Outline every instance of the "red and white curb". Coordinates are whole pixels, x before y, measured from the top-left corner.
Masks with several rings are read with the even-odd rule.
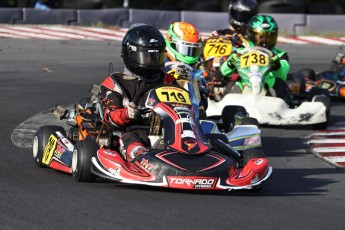
[[[337,167],[345,168],[345,122],[340,122],[326,130],[319,131],[312,134],[308,142],[312,149],[312,150],[316,156]]]
[[[123,28],[100,28],[92,27],[74,26],[52,25],[16,25],[0,24],[0,38],[36,39],[65,40],[94,40],[103,41],[114,40],[121,41],[126,32],[127,29]],[[345,43],[345,37],[329,37],[307,36],[278,36],[278,43],[283,44],[316,44],[339,45]],[[210,33],[202,32],[202,37],[205,38],[210,37]],[[165,35],[167,31],[162,29],[161,32]]]

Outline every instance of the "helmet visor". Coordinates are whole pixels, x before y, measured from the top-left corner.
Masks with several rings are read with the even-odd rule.
[[[171,47],[175,50],[180,54],[185,55],[183,56],[197,57],[201,55],[202,48],[202,44],[201,43],[183,42],[185,41],[173,42],[175,41],[171,42]]]
[[[230,15],[235,23],[240,25],[247,24],[249,21],[255,14],[247,11],[241,11],[233,9],[230,10]]]
[[[267,32],[263,31],[259,31],[251,30],[249,33],[249,38],[255,45],[264,47],[269,49],[273,48],[276,44],[277,43],[278,33],[276,30],[274,31]]]
[[[161,50],[152,48],[129,47],[128,54],[129,58],[135,62],[136,63],[143,66],[151,68],[161,68],[163,64],[164,65],[166,57],[165,54],[165,50]]]

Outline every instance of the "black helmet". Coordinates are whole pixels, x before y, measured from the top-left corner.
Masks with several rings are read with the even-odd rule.
[[[122,50],[121,55],[124,61],[124,63],[127,69],[144,79],[150,79],[155,78],[158,73],[160,73],[164,65],[166,57],[165,54],[165,40],[163,36],[159,30],[154,27],[144,24],[133,24],[128,30],[122,41]]]
[[[256,0],[230,0],[228,11],[229,17],[229,21],[230,25],[240,33],[244,33],[246,29],[246,25],[251,18],[258,13],[258,5]]]

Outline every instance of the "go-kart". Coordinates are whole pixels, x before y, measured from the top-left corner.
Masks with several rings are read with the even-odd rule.
[[[261,140],[261,132],[259,128],[259,124],[256,119],[249,116],[244,107],[240,106],[228,106],[226,112],[219,119],[211,121],[207,120],[200,120],[200,122],[202,129],[205,134],[214,133],[223,133],[228,139],[231,146],[239,151],[251,149],[257,149],[257,151],[262,151],[260,148],[262,147]],[[192,92],[191,97],[192,103],[196,112],[198,111],[199,104],[201,97],[199,88],[202,87],[200,81],[199,77],[194,75],[194,70],[190,65],[175,61],[171,61],[165,63],[165,71],[169,74],[174,74],[174,79],[184,79],[188,82],[182,82],[185,80],[178,80],[179,84],[184,87],[187,91]]]
[[[316,73],[313,69],[309,68],[304,68],[299,70],[295,73],[290,73],[288,80],[288,84],[290,89],[295,96],[308,95],[312,91],[316,89],[318,90],[322,89],[327,91],[331,97],[338,98],[345,98],[345,65],[342,61],[345,55],[342,53],[337,53],[335,57],[333,58],[331,67],[327,70]]]
[[[141,112],[150,116],[151,120],[149,135],[153,147],[147,153],[139,155],[131,162],[125,161],[116,149],[108,148],[106,141],[99,142],[101,138],[94,137],[105,137],[113,135],[102,125],[95,134],[85,132],[91,135],[67,135],[62,127],[54,126],[44,126],[38,129],[33,139],[33,155],[36,163],[42,167],[49,167],[69,173],[78,181],[93,181],[98,177],[123,183],[137,184],[179,189],[218,190],[260,189],[270,181],[272,170],[267,159],[254,151],[238,152],[227,144],[228,139],[222,134],[211,134],[204,135],[198,122],[195,122],[195,114],[188,91],[178,85],[164,85],[146,89],[149,93],[146,102],[146,109]],[[146,93],[141,91],[133,100],[134,105]],[[66,116],[66,111],[55,112],[61,117]],[[70,136],[81,136],[81,140],[71,140]],[[76,125],[80,133],[84,130],[83,126]]]
[[[312,96],[309,101],[303,100],[296,100],[290,97],[289,90],[285,84],[283,90],[286,90],[286,99],[280,98],[271,93],[265,83],[265,79],[271,70],[270,57],[273,55],[271,51],[262,47],[253,46],[241,50],[239,59],[236,65],[239,76],[242,82],[243,87],[240,91],[228,93],[218,102],[209,99],[208,103],[207,116],[212,119],[219,117],[226,106],[233,105],[237,105],[245,107],[250,116],[256,118],[260,124],[271,125],[312,125],[318,129],[323,129],[327,127],[328,119],[330,112],[330,98],[323,94],[317,94]]]
[[[225,35],[221,35],[219,36],[212,36],[204,40],[203,43],[202,62],[199,68],[203,70],[210,99],[217,101],[220,101],[222,97],[226,94],[228,90],[226,88],[229,78],[226,78],[220,74],[220,67],[227,59],[233,50],[233,43],[230,37]]]

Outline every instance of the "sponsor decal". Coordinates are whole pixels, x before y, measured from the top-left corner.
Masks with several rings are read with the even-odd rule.
[[[60,133],[62,132],[57,131],[56,133],[59,138],[63,138],[64,136]]]
[[[259,165],[263,163],[263,160],[262,159],[258,159],[255,163],[257,165]]]
[[[185,111],[189,112],[190,109],[187,107],[182,106],[178,104],[178,106],[174,107],[174,111]]]
[[[252,184],[254,184],[258,182],[259,181],[259,177],[258,174],[255,174],[255,175],[254,179],[249,182]]]
[[[49,165],[49,164],[51,160],[56,146],[58,141],[58,139],[52,134],[49,138],[47,145],[45,146],[43,155],[42,159],[42,163]]]
[[[184,45],[194,47],[200,47],[203,45],[199,43],[195,43],[189,42],[181,41],[181,44]]]
[[[260,26],[263,28],[269,28],[270,26],[271,25],[267,23],[264,23]]]
[[[115,175],[115,176],[119,176],[120,174],[120,170],[121,172],[120,168],[112,169],[114,168],[109,168],[109,172]]]
[[[132,45],[129,45],[129,47],[130,47],[132,51],[137,51],[137,47]]]
[[[71,152],[74,148],[73,144],[66,138],[64,136],[61,140],[61,141]]]
[[[176,124],[181,123],[185,123],[183,122],[189,123],[192,121],[188,118],[181,118],[177,120],[176,119]]]
[[[194,148],[197,144],[197,141],[195,140],[188,140],[184,142],[185,146],[186,144],[188,148],[187,147],[188,151],[189,151]]]
[[[56,150],[55,148],[54,154],[56,157],[60,159],[62,154],[66,151],[65,148],[64,149],[61,145],[57,145]]]
[[[148,53],[159,53],[159,50],[148,50]]]
[[[148,105],[151,106],[155,103],[155,99],[151,98],[149,98],[148,101]]]
[[[116,153],[112,152],[113,151],[103,150],[104,153],[109,155],[112,156],[116,156]]]
[[[216,178],[209,178],[205,177],[201,178],[189,177],[168,177],[169,184],[173,187],[183,188],[190,189],[213,189],[217,180]]]
[[[150,43],[157,42],[159,41],[153,38],[150,40]]]
[[[151,170],[156,168],[154,164],[150,163],[149,163],[148,159],[143,158],[141,162],[140,163],[144,168],[150,171],[151,171]]]

